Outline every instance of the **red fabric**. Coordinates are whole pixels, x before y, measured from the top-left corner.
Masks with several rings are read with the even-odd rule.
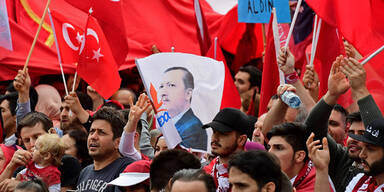
[[[36,168],[35,164],[32,160],[26,167],[26,169],[27,169],[25,174],[21,175],[21,181],[27,181],[32,179],[33,178],[38,177],[42,179],[47,185],[48,187],[53,185],[56,184],[61,184],[60,177],[61,174],[57,167],[50,165],[52,166],[48,166],[41,169]]]
[[[86,33],[84,50],[80,50],[80,55],[79,62],[77,68],[78,74],[92,87],[105,99],[107,99],[115,93],[119,89],[121,81],[116,63],[112,55],[108,42],[105,37],[102,30],[97,21],[94,17],[90,16],[89,15],[86,29]]]
[[[234,83],[234,81],[229,70],[225,61],[225,59],[221,49],[221,47],[218,42],[216,53],[216,59],[217,61],[221,61],[224,63],[225,71],[224,83],[222,99],[220,109],[226,108],[229,107],[236,108],[240,109],[241,105],[241,101],[240,96]],[[207,57],[214,58],[214,43],[210,48],[207,53]]]
[[[203,169],[206,173],[211,175],[213,177],[215,184],[217,188],[217,191],[222,192],[226,191],[229,192],[231,191],[228,180],[229,176],[228,171],[228,165],[226,164],[220,164],[219,161],[219,157],[217,157],[211,161],[210,164],[204,167],[203,168]]]
[[[87,13],[88,13],[91,6],[93,11],[92,14],[98,21],[104,33],[106,38],[111,46],[111,50],[114,58],[117,64],[120,65],[124,63],[128,52],[128,44],[125,37],[126,37],[124,21],[123,10],[122,6],[123,2],[121,1],[99,0],[65,0],[65,1]]]
[[[200,16],[202,21],[202,29],[200,29],[200,28],[197,21],[198,18],[196,16],[196,21],[197,35],[200,47],[200,51],[202,56],[205,56],[211,46],[211,37],[208,30],[209,30],[208,27],[207,23],[205,19],[204,13],[200,4],[200,1],[198,0],[194,0],[194,5],[196,2],[199,3],[200,11],[201,12],[197,12],[197,10],[195,10],[197,16]],[[201,31],[203,31],[203,37],[200,35]]]
[[[234,55],[237,53],[237,50],[241,40],[246,30],[246,23],[238,23],[238,19],[237,6],[235,6],[224,16],[221,22],[220,29],[218,33],[218,38],[223,49]],[[256,47],[256,51],[252,53],[250,60],[251,59],[262,57],[262,53],[264,50],[263,43],[262,24],[254,24],[253,32],[252,36],[255,37],[256,41],[252,40],[253,43],[257,43],[252,47]],[[247,31],[250,32],[252,31]],[[250,34],[245,34],[248,35]]]
[[[378,0],[365,1],[353,0],[340,0],[336,1],[330,0],[307,0],[308,5],[325,21],[331,25],[337,27],[344,38],[350,42],[363,56],[367,56],[383,45],[384,45],[384,26],[381,24],[384,23],[384,1]],[[384,53],[382,52],[364,66],[367,72],[367,87],[382,111],[384,108],[384,99],[382,99],[384,95],[384,85],[379,82],[383,82],[384,68],[381,66],[384,61]],[[352,103],[352,98],[347,101],[343,102],[348,105]]]
[[[27,31],[19,25],[13,20],[9,20],[10,24],[13,47],[14,51],[9,55],[5,58],[1,60],[0,71],[0,81],[8,80],[12,80],[17,75],[17,71],[23,68],[27,56],[34,37],[34,35]],[[39,40],[36,43],[35,47],[28,66],[31,78],[41,75],[52,74],[60,74],[60,69],[58,61],[56,52],[52,49],[46,46]],[[74,73],[75,70],[75,66],[68,64],[63,64],[63,68],[65,73]]]
[[[267,106],[270,99],[276,92],[277,87],[280,83],[279,77],[279,73],[276,58],[276,54],[273,35],[272,24],[273,16],[271,16],[268,32],[267,39],[267,45],[266,50],[263,67],[262,78],[262,82],[260,96],[259,113],[257,114],[263,114],[268,111],[267,110]]]
[[[56,34],[56,37],[58,42],[62,63],[77,63],[77,62],[79,58],[79,50],[81,46],[81,44],[84,39],[84,35],[83,27],[76,26],[75,24],[71,23],[71,21],[55,11],[51,11],[52,16]]]
[[[7,146],[4,144],[0,144],[1,149],[3,153],[4,159],[5,160],[1,168],[0,174],[2,173],[8,164],[11,160],[13,156],[13,155],[18,148],[18,147],[15,146],[17,145]]]
[[[303,167],[299,172],[293,184],[293,185],[296,189],[297,192],[310,192],[314,191],[315,185],[316,171],[311,161],[307,161],[305,165]]]
[[[345,55],[344,45],[340,43],[342,40],[340,36],[338,36],[336,28],[331,26],[324,21],[322,21],[319,37],[317,45],[314,63],[315,68],[318,73],[319,81],[320,81],[319,98],[321,98],[327,92],[328,88],[328,79],[329,75],[332,65],[338,55]]]

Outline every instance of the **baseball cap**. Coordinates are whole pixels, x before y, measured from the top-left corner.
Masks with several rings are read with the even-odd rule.
[[[221,110],[220,110],[211,123],[206,124],[201,128],[205,129],[210,127],[214,130],[220,132],[226,132],[237,131],[242,134],[249,134],[253,126],[250,120],[247,115],[242,112],[238,109],[232,108],[225,108]]]
[[[149,175],[150,169],[150,165],[151,161],[145,160],[139,160],[128,165],[122,173],[121,172],[119,176],[108,184],[113,185],[124,187],[132,186],[143,182],[144,184],[149,186],[149,181],[150,173]]]
[[[367,126],[365,131],[363,135],[361,135],[349,134],[350,137],[356,140],[366,143],[379,146],[384,147],[384,118],[380,118],[373,121]]]

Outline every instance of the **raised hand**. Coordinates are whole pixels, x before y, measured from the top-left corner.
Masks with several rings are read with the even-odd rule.
[[[306,70],[303,77],[303,83],[305,88],[311,90],[318,88],[319,82],[318,73],[317,75],[316,71],[315,71],[313,66],[307,65],[306,68]]]
[[[126,132],[134,132],[136,129],[137,124],[141,117],[141,116],[149,107],[151,105],[148,97],[145,93],[143,93],[139,96],[138,100],[134,106],[133,103],[132,98],[129,98],[130,110],[127,124],[124,129],[125,129]]]
[[[370,94],[366,86],[366,72],[362,64],[357,61],[356,59],[352,58],[345,58],[342,63],[341,68],[342,71],[347,77],[352,90],[352,96],[353,96],[355,100],[357,100]]]
[[[283,84],[285,85],[279,85],[277,89],[277,92],[276,92],[279,98],[280,98],[282,94],[286,91],[289,91],[296,92],[296,88],[292,85],[288,84]]]
[[[32,159],[32,154],[28,151],[22,149],[18,149],[14,154],[10,162],[10,166],[14,167],[15,168],[22,166],[24,166],[28,164]]]
[[[347,91],[349,88],[350,87],[345,75],[342,71],[342,63],[341,63],[344,59],[344,57],[342,56],[338,56],[334,62],[331,69],[328,80],[328,91],[330,94],[331,95],[338,97]]]
[[[26,71],[20,70],[18,70],[18,73],[15,78],[13,82],[13,85],[19,95],[19,101],[20,103],[24,103],[28,101],[29,99],[29,91],[31,84],[31,80],[27,69]]]
[[[288,74],[296,72],[294,67],[295,63],[295,59],[291,52],[290,53],[289,49],[281,48],[279,54],[279,58],[278,56],[277,62],[280,68],[284,73],[284,74]]]
[[[314,133],[311,133],[311,134],[307,140],[306,143],[308,151],[308,155],[314,164],[317,170],[327,170],[330,160],[330,155],[329,151],[327,138],[324,137],[321,144],[319,140],[314,141]]]
[[[352,58],[359,60],[362,58],[361,54],[350,44],[346,41],[344,41],[344,46],[346,53],[347,57]]]

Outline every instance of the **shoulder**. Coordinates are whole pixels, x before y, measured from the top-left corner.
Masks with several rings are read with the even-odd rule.
[[[360,180],[361,179],[363,178],[364,174],[365,173],[360,173],[358,174],[354,177],[353,178],[349,183],[347,186],[345,191],[348,192],[352,191],[357,184]]]

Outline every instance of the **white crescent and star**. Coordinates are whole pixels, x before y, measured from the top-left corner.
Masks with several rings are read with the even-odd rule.
[[[97,34],[93,29],[89,28],[87,28],[87,36],[93,36],[96,40],[99,45],[99,39]],[[100,49],[100,48],[97,50],[93,50],[93,54],[94,54],[92,58],[92,59],[96,59],[98,63],[100,58],[101,57],[105,56],[101,54]],[[84,42],[83,40],[81,45],[79,54],[81,54],[83,50],[85,45],[85,40]]]
[[[72,30],[76,30],[75,29],[71,24],[67,23],[63,23],[62,27],[62,31],[64,39],[67,44],[72,50],[76,51],[80,48],[77,46],[75,46],[69,37],[68,32],[68,28],[71,28]],[[77,39],[79,43],[82,43],[79,40],[83,39],[81,38],[78,39],[79,35],[79,34],[78,32],[78,37],[75,38]]]

